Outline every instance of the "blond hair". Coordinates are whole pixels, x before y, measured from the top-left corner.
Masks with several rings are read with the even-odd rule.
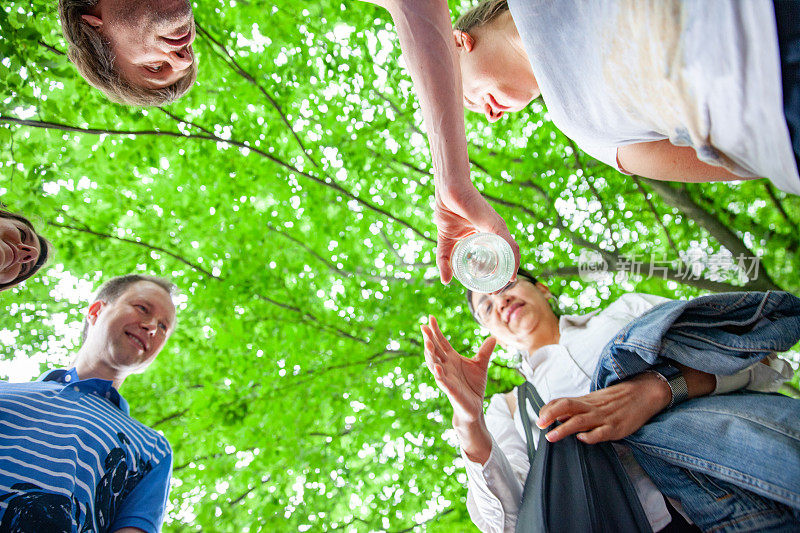
[[[184,76],[172,85],[157,89],[146,88],[134,85],[121,78],[115,66],[113,53],[109,41],[82,19],[82,15],[88,14],[91,9],[96,6],[99,0],[59,0],[58,6],[60,19],[64,36],[68,44],[68,56],[81,75],[89,84],[103,92],[109,100],[118,103],[139,106],[159,106],[168,104],[177,100],[189,91],[197,77],[197,64],[195,59]]]
[[[490,22],[509,9],[507,0],[482,0],[478,5],[466,12],[457,19],[454,25],[454,29],[468,33],[473,30]]]

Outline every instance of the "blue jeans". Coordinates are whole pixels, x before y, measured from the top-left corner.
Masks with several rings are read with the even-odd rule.
[[[740,392],[690,400],[659,415],[626,439],[639,463],[663,493],[681,502],[685,512],[702,530],[718,532],[741,531],[800,531],[800,401],[780,395]],[[720,447],[719,442],[735,444]]]
[[[688,516],[700,527],[708,531],[800,531],[800,401],[776,394],[738,392],[733,394],[696,398],[661,413],[624,441],[630,444],[637,459],[659,489],[667,495],[681,502]],[[769,353],[790,349],[800,339],[800,299],[784,292],[716,294],[685,301],[673,301],[657,306],[622,329],[606,347],[595,371],[593,391],[641,372],[665,358],[708,373],[731,374],[758,361]]]

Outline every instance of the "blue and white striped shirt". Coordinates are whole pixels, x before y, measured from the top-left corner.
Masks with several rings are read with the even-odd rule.
[[[0,530],[84,533],[88,531],[112,532],[124,527],[136,527],[148,533],[159,531],[163,520],[171,477],[172,451],[166,438],[130,417],[128,405],[109,381],[100,379],[79,380],[75,369],[49,371],[39,381],[27,383],[0,383]]]

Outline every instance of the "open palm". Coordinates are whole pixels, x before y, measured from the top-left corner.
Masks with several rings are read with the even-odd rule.
[[[454,415],[464,420],[474,420],[482,416],[487,377],[488,363],[496,342],[491,336],[482,344],[474,358],[465,358],[455,351],[441,332],[435,319],[431,315],[428,325],[421,328],[423,333],[426,363],[440,388],[446,393],[454,411]]]

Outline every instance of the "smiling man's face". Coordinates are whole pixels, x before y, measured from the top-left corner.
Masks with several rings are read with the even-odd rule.
[[[471,297],[477,318],[504,347],[527,350],[558,342],[558,320],[547,299],[553,296],[544,284],[538,283],[534,284],[520,277],[513,285],[495,294],[485,294],[473,293]]]
[[[107,366],[126,374],[141,372],[154,360],[173,331],[175,320],[175,308],[168,293],[156,284],[148,281],[140,281],[132,285],[113,302],[96,301],[90,306],[88,316],[89,326],[85,343],[93,348],[104,361]]]
[[[187,74],[194,61],[192,46],[195,36],[195,27],[190,0],[101,0],[88,14],[82,15],[83,20],[95,28],[109,41],[114,57],[114,64],[120,76],[130,84],[151,89],[158,89],[172,85]]]

